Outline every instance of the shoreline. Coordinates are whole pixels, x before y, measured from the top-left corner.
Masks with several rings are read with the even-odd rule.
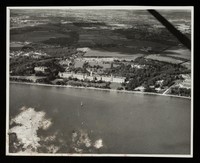
[[[36,83],[23,82],[9,81],[9,84],[22,84],[26,85],[41,86],[56,87],[65,88],[82,89],[92,90],[103,91],[113,92],[120,93],[137,94],[149,95],[153,95],[156,96],[154,95],[160,96],[173,97],[187,99],[191,100],[191,97],[182,96],[174,95],[164,94],[149,92],[132,91],[123,90],[107,89],[100,88],[90,87],[82,87],[67,85],[54,85],[50,84]]]

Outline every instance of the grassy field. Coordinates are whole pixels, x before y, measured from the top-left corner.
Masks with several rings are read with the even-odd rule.
[[[167,57],[169,56],[162,56],[158,54],[151,54],[153,55],[149,55],[144,58],[151,59],[159,61],[170,62],[168,63],[178,64],[184,62],[181,60],[176,59],[169,57],[171,56]]]
[[[188,62],[181,64],[186,67],[190,70],[191,70],[191,62]]]
[[[64,37],[69,37],[68,35],[55,32],[45,31],[32,31],[34,32],[29,32],[18,34],[14,34],[10,36],[11,41],[15,41],[26,42],[24,41],[33,42],[38,42],[47,40],[51,38]]]
[[[10,49],[11,51],[22,50],[20,49],[26,45],[20,42],[11,42],[10,45]]]
[[[166,50],[161,53],[163,55],[175,57],[179,58],[186,59],[190,60],[191,58],[191,51],[189,49],[182,47],[173,47],[171,48]]]
[[[117,52],[117,50],[113,52],[109,51],[101,50],[91,50],[93,49],[90,50],[84,54],[84,57],[117,57],[124,58],[122,57],[127,58],[131,58],[135,59],[136,58],[144,55],[145,54],[140,54],[136,53],[138,54],[127,53],[123,53]]]
[[[23,47],[25,45],[23,43],[19,42],[11,42],[10,45],[10,47]]]
[[[118,83],[111,82],[110,87],[112,89],[116,89],[120,87],[122,86],[120,85],[122,84]]]

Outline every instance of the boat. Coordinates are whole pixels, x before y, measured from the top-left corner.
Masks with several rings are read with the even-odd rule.
[[[83,102],[81,100],[81,108],[83,106]]]

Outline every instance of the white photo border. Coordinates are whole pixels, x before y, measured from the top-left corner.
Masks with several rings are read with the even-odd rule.
[[[30,6],[17,7],[7,6],[6,9],[6,82],[6,135],[6,153],[4,153],[8,156],[84,156],[113,157],[162,157],[183,158],[192,158],[193,156],[193,97],[194,89],[193,91],[194,67],[194,62],[193,58],[194,52],[194,7],[192,6],[47,6],[34,6],[30,7]],[[10,9],[86,9],[84,10],[91,9],[95,9],[99,10],[101,9],[106,10],[104,9],[113,10],[119,9],[122,10],[142,10],[153,9],[160,10],[158,9],[167,10],[190,10],[191,12],[191,115],[190,119],[191,119],[190,147],[190,154],[82,154],[74,153],[58,154],[36,153],[38,154],[32,153],[28,154],[12,153],[9,152],[9,139],[8,135],[9,127],[9,91],[10,93],[9,84],[9,71],[10,73],[9,68],[10,68],[9,63],[9,55],[10,51],[9,47],[10,43]]]

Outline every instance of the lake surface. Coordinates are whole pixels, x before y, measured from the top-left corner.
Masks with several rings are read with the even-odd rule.
[[[53,137],[50,143],[43,143],[46,149],[41,148],[38,152],[48,152],[49,144],[57,146],[56,153],[78,153],[123,154],[190,154],[190,120],[191,114],[190,99],[186,99],[171,97],[137,94],[130,94],[113,92],[82,89],[38,86],[19,84],[10,84],[10,119],[14,118],[16,115],[20,114],[22,107],[32,108],[36,111],[41,111],[46,113],[45,117],[51,120],[52,125],[46,130],[39,129],[36,135],[42,139]],[[81,136],[81,140],[76,141],[73,139],[79,139]]]

